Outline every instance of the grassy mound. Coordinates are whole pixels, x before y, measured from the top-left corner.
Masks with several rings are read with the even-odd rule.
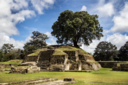
[[[14,64],[18,65],[22,63],[23,60],[15,59],[17,60],[12,60],[5,62],[0,62],[0,64]]]
[[[66,45],[62,45],[64,46],[58,46],[58,47],[54,49],[54,51],[53,55],[65,55],[67,54],[63,52],[66,51],[78,51],[78,55],[82,55],[90,57],[94,57],[93,56],[89,54],[85,51],[80,48],[77,48],[72,46]],[[39,56],[37,55],[41,52],[39,51],[47,51],[48,49],[47,50],[42,48],[43,49],[38,49],[36,50],[32,53],[27,56]],[[47,48],[51,47],[52,46],[48,46]]]

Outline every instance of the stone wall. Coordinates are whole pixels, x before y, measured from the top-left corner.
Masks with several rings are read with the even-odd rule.
[[[78,55],[78,51],[64,51],[67,55],[68,53],[68,60],[71,60],[75,62],[79,60]]]
[[[62,64],[54,64],[49,67],[49,71],[64,71],[65,69],[64,70],[64,65]]]
[[[91,64],[87,63],[88,62],[83,62],[82,65],[82,70],[93,70]]]
[[[78,65],[79,67],[78,63],[71,63],[69,71],[70,70],[78,70]]]
[[[45,51],[42,51],[39,53],[37,66],[41,67],[41,69],[43,69],[47,70],[49,68],[52,55],[54,51],[55,50],[49,50]]]
[[[66,55],[62,54],[64,55],[59,54],[61,55],[57,54],[59,55],[53,55],[55,49],[59,47],[57,44],[56,46],[46,47],[49,48],[45,51],[41,51],[38,55],[38,58],[37,56],[31,59],[28,56],[28,60],[26,57],[26,61],[28,61],[33,60],[37,62],[37,67],[38,65],[41,69],[42,71],[42,69],[48,71],[61,71],[76,70],[78,71],[83,70],[96,70],[100,68],[100,65],[98,68],[98,64],[94,63],[89,63],[85,61],[93,60],[92,61],[94,60],[95,61],[93,57],[94,56],[89,55],[85,53],[85,55],[83,54],[84,55],[79,55],[79,51],[78,50],[74,51],[62,51],[67,54]],[[84,61],[86,62],[81,62]]]
[[[39,61],[49,60],[50,61],[52,53],[53,55],[54,50],[48,50],[46,51],[41,51],[40,54]]]
[[[107,68],[111,68],[116,64],[119,62],[108,62],[110,61],[104,62],[99,62],[101,61],[97,62],[102,66],[100,67]]]
[[[11,66],[15,66],[17,64],[0,64],[0,69],[1,67],[4,68],[11,68]]]
[[[21,73],[19,74],[32,73],[39,72],[40,71],[40,67],[34,66],[21,66],[17,67],[11,67],[10,73]]]
[[[128,64],[122,64],[118,63],[114,65],[112,69],[112,70],[119,71],[128,71]]]
[[[36,62],[38,57],[39,56],[26,56],[24,62],[32,62],[32,61]]]
[[[65,58],[66,55],[55,55],[53,56],[52,57],[50,63],[53,64],[64,64]]]

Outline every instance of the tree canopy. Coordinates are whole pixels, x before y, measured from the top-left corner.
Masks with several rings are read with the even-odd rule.
[[[0,62],[3,61],[4,54],[2,50],[0,50]]]
[[[1,49],[5,54],[8,53],[10,53],[8,52],[14,48],[13,44],[6,43],[5,45],[4,43]]]
[[[99,43],[95,49],[94,55],[93,55],[95,59],[95,60],[100,61],[98,60],[106,61],[110,60],[114,60],[114,57],[117,57],[117,52],[118,54],[117,47],[109,42],[105,41],[103,41]]]
[[[98,19],[98,15],[91,15],[87,13],[89,12],[85,11],[75,12],[67,10],[63,12],[62,12],[58,18],[57,21],[55,21],[52,27],[53,31],[50,33],[57,38],[57,43],[60,44],[71,44],[75,46],[75,47],[79,47],[79,44],[82,43],[82,44],[84,43],[85,45],[89,45],[92,41],[94,39],[99,39],[103,36],[102,32],[103,32],[102,28],[99,23]]]
[[[48,39],[48,36],[45,34],[41,33],[37,31],[33,31],[32,34],[34,35],[31,36],[31,40],[24,45],[24,51],[27,53],[32,53],[32,51],[38,49],[39,48],[43,48],[41,47],[47,46],[46,41],[44,40]]]
[[[119,55],[118,55],[120,60],[124,61],[128,61],[128,41],[123,45],[125,46],[122,46],[119,50]]]

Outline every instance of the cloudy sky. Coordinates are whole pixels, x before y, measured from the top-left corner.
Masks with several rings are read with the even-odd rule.
[[[103,31],[104,36],[99,40],[93,40],[93,42],[88,46],[82,45],[81,49],[82,48],[88,52],[94,53],[93,52],[98,43],[102,41],[106,41],[110,42],[118,47],[118,49],[123,45],[124,45],[127,40],[128,42],[128,0],[0,0],[0,47],[5,43],[12,43],[15,47],[16,48],[23,48],[24,44],[30,39],[30,35],[31,36],[33,31],[39,31],[39,32],[47,34],[49,36],[49,40],[48,38],[47,42],[49,45],[54,44],[56,44],[56,38],[52,36],[50,34],[52,30],[51,28],[53,24],[57,19],[60,13],[66,10],[72,10],[73,12],[80,11],[88,11],[89,14],[95,14],[99,15],[99,20],[100,24],[103,28],[104,32]]]

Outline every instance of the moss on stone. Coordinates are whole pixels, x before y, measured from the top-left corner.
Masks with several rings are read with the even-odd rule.
[[[66,55],[66,53],[65,53],[61,50],[55,50],[53,54],[54,55]]]
[[[26,56],[39,56],[37,55],[41,52],[39,51],[47,51],[44,49],[38,49],[36,50],[32,53]]]
[[[64,46],[58,46],[58,48],[56,48],[54,53],[52,54],[55,55],[65,55],[67,54],[62,51],[78,51],[78,55],[82,55],[90,57],[94,57],[93,56],[89,54],[85,51],[80,48],[77,48],[72,46],[66,45],[62,45]],[[39,51],[46,51],[46,47],[45,50],[43,47],[42,49],[38,49],[36,50],[32,53],[27,56],[39,56],[37,55],[41,52]],[[46,46],[49,47],[51,46]]]

